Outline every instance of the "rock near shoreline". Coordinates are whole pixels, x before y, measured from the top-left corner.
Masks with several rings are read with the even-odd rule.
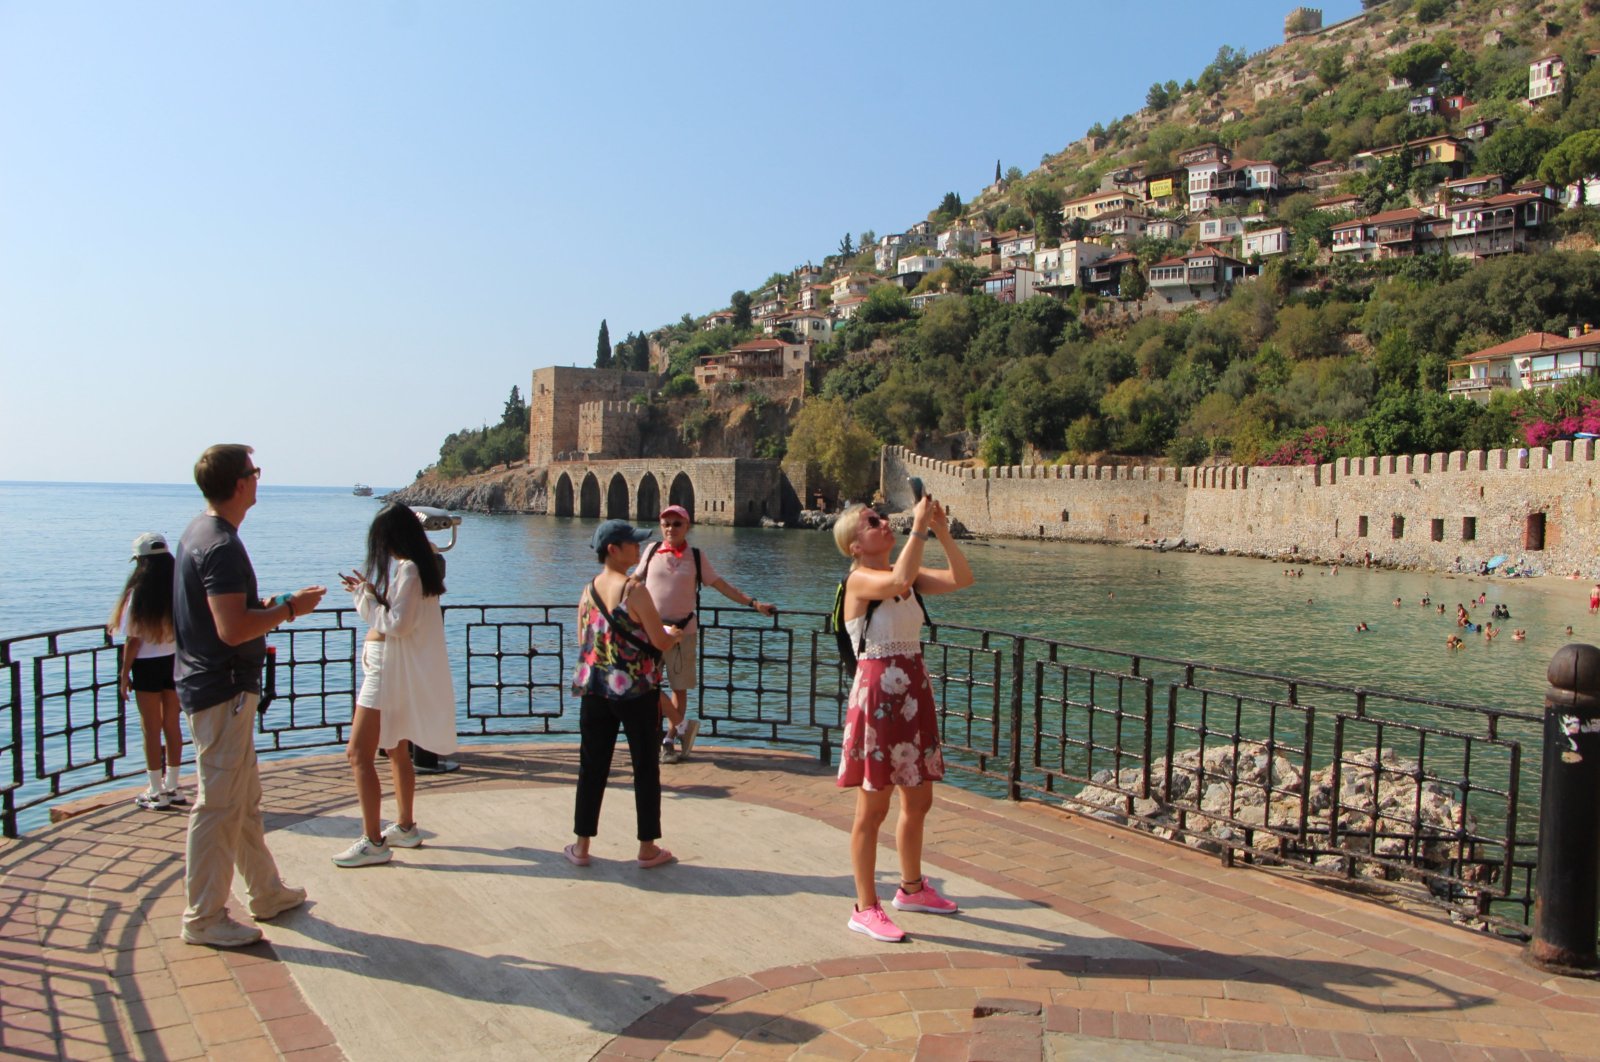
[[[514,466],[510,469],[447,480],[427,475],[406,487],[386,495],[384,499],[412,506],[429,506],[451,510],[492,514],[497,513],[545,514],[548,510],[548,498],[543,471]]]
[[[1470,846],[1460,839],[1477,835],[1477,821],[1443,785],[1421,780],[1418,765],[1387,750],[1365,749],[1347,755],[1339,780],[1336,800],[1333,766],[1313,772],[1307,780],[1285,756],[1271,754],[1259,743],[1243,742],[1238,746],[1179,752],[1172,762],[1170,790],[1165,789],[1166,759],[1152,763],[1151,797],[1137,797],[1141,770],[1101,771],[1069,801],[1089,814],[1212,852],[1248,844],[1261,855],[1290,854],[1300,822],[1304,792],[1306,830],[1316,846],[1325,846],[1334,825],[1337,849],[1374,860],[1359,863],[1359,875],[1387,878],[1398,863],[1408,865],[1413,871],[1455,873],[1468,880],[1492,878],[1492,869],[1472,864]],[[1318,866],[1337,872],[1345,858],[1327,851],[1312,860]]]

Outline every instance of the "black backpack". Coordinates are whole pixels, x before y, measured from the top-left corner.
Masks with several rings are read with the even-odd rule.
[[[828,625],[835,635],[839,657],[846,677],[853,676],[859,654],[864,650],[866,633],[873,614],[882,603],[881,599],[867,601],[861,637],[853,643],[846,629],[843,614],[847,576],[838,585]],[[923,598],[913,585],[912,591],[922,612],[924,624],[932,625]]]

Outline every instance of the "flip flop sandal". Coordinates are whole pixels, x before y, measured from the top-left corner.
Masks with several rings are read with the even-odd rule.
[[[590,865],[591,859],[589,855],[579,853],[575,844],[569,844],[563,848],[563,854],[568,861],[576,866],[585,867]]]
[[[637,859],[637,865],[642,869],[648,869],[658,867],[676,861],[676,857],[667,849],[661,848],[655,856]]]

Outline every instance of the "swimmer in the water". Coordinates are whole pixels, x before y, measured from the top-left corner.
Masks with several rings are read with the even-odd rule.
[[[1355,626],[1355,630],[1358,632],[1367,632],[1369,628],[1366,622],[1362,621]]]
[[[1512,636],[1515,641],[1524,641],[1526,638],[1526,633],[1525,629],[1519,629],[1514,629]]]

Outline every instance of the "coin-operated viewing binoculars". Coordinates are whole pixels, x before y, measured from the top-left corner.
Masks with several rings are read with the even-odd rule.
[[[434,549],[440,553],[447,552],[457,544],[457,529],[461,523],[461,517],[440,508],[425,506],[412,506],[412,510],[416,514],[427,532],[449,530],[450,534],[448,543],[441,546],[434,542]]]

